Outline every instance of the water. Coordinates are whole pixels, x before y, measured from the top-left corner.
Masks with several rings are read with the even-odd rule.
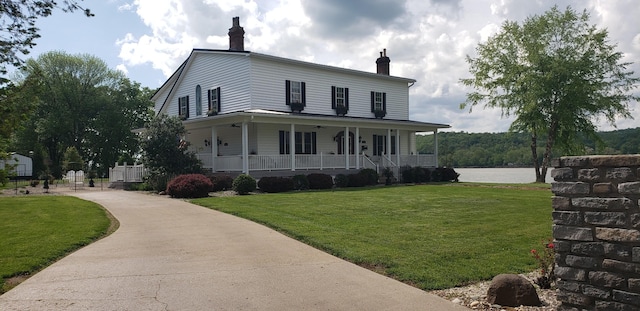
[[[532,168],[454,168],[456,172],[460,174],[459,181],[464,182],[476,182],[499,183],[530,183],[535,182],[535,170]],[[550,174],[553,168],[549,168],[547,172],[546,181],[548,184],[552,181]]]

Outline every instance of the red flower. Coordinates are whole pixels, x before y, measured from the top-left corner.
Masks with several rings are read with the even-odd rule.
[[[553,249],[554,248],[554,244],[552,243],[548,243],[547,246],[547,248]]]

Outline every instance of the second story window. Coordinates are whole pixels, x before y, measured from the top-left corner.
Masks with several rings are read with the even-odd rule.
[[[332,95],[332,109],[335,109],[338,115],[345,114],[347,113],[349,106],[349,89],[344,87],[333,86],[331,87]]]
[[[290,103],[302,103],[302,101],[301,82],[295,81],[291,81],[291,87],[290,94],[291,98]]]
[[[336,87],[335,90],[335,102],[336,106],[345,106],[345,88],[341,87]]]
[[[201,86],[197,84],[195,92],[196,94],[196,115],[198,116],[202,115],[202,105]]]
[[[375,114],[376,118],[381,118],[385,116],[386,114],[386,93],[382,92],[378,92],[372,91],[371,94],[371,112]]]
[[[207,113],[209,116],[218,114],[220,112],[221,108],[220,91],[220,87],[219,87],[212,89],[208,90],[208,111]]]
[[[306,98],[305,89],[306,87],[305,82],[297,81],[286,80],[286,104],[291,106],[292,111],[301,111],[306,105]]]
[[[189,118],[189,96],[185,96],[183,97],[179,97],[178,102],[178,114],[181,119],[185,119]]]

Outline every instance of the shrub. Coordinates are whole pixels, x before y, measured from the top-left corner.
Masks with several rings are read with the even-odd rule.
[[[378,182],[379,177],[377,172],[374,169],[366,168],[361,170],[358,174],[360,174],[362,179],[366,186],[367,185],[376,185]]]
[[[210,180],[205,176],[201,174],[187,174],[183,175],[180,175],[170,181],[167,186],[167,194],[175,198],[196,198],[207,197],[213,186]]]
[[[229,190],[233,188],[233,183],[234,179],[229,175],[218,175],[208,174],[208,177],[211,181],[213,185],[212,191],[215,192],[224,191]]]
[[[256,180],[252,177],[248,175],[245,174],[241,174],[235,178],[232,184],[232,187],[234,191],[241,195],[245,195],[255,190],[256,188]]]
[[[309,188],[312,189],[329,189],[333,188],[334,183],[333,182],[333,178],[329,175],[327,174],[313,173],[306,176],[309,183]]]
[[[292,177],[293,184],[293,188],[296,190],[308,190],[309,188],[309,182],[306,175],[296,175]]]
[[[367,185],[368,185],[368,181],[365,176],[364,176],[360,174],[349,174],[351,175],[347,175],[348,179],[348,187],[363,187]]]
[[[413,182],[418,183],[422,183],[429,182],[431,179],[431,173],[429,169],[421,167],[417,166],[419,167],[413,167],[412,172],[413,170]]]
[[[431,172],[431,181],[434,182],[438,182],[442,181],[442,170],[440,170],[437,168]]]
[[[39,185],[40,181],[38,180],[30,180],[29,184],[30,184],[31,187],[35,187]]]
[[[393,169],[390,167],[385,167],[382,172],[382,175],[385,179],[385,185],[391,185],[393,180],[394,174]]]
[[[294,189],[294,185],[292,179],[288,177],[262,177],[258,182],[258,186],[261,191],[269,193],[274,193],[290,191]]]
[[[162,191],[166,191],[169,181],[173,179],[175,175],[163,173],[152,173],[147,177],[146,182],[153,190],[158,192]]]
[[[448,167],[444,168],[440,168],[442,171],[441,176],[442,174],[442,181],[453,181],[458,182],[458,178],[460,174],[456,172],[455,171],[453,168],[449,168]]]
[[[337,174],[335,177],[335,186],[341,188],[348,187],[349,183],[349,178],[344,174]]]
[[[402,182],[405,183],[412,183],[414,180],[412,167],[407,165],[408,166],[402,166],[400,169],[400,173]]]

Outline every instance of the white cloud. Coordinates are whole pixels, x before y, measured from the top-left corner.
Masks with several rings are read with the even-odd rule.
[[[386,48],[391,61],[391,74],[416,79],[417,83],[410,89],[411,115],[412,120],[452,124],[452,131],[494,132],[507,130],[512,119],[501,119],[499,110],[476,107],[471,114],[458,108],[468,90],[459,84],[459,79],[469,75],[465,55],[473,55],[476,46],[498,31],[505,20],[523,21],[527,16],[543,13],[556,3],[561,10],[570,4],[577,12],[586,9],[592,11],[592,22],[609,30],[611,41],[618,43],[618,49],[625,53],[625,60],[637,62],[632,69],[640,74],[640,23],[635,16],[640,16],[640,8],[635,0],[602,1],[558,0],[553,3],[545,1],[477,0],[444,1],[438,0],[414,0],[396,1],[384,0],[347,2],[336,0],[322,3],[314,0],[283,0],[278,2],[266,0],[169,0],[165,1],[135,0],[132,5],[122,9],[134,10],[148,28],[148,32],[138,35],[126,34],[118,42],[122,67],[132,71],[144,63],[161,71],[166,79],[194,48],[227,49],[228,45],[227,33],[232,17],[239,16],[245,31],[245,49],[266,54],[373,72],[378,52]],[[639,126],[637,120],[620,120],[619,127]],[[631,103],[632,114],[639,118],[640,104]],[[603,124],[603,129],[611,128]]]

